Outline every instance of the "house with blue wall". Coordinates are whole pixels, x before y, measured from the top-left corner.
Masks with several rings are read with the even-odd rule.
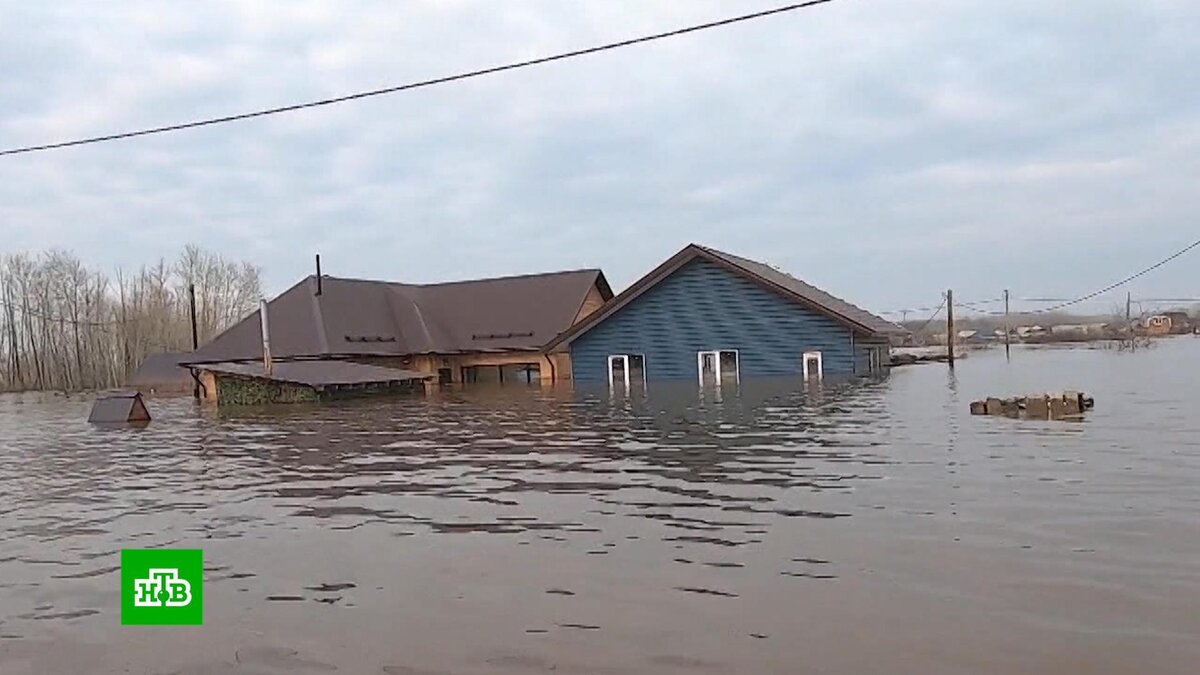
[[[545,346],[548,352],[568,352],[571,376],[578,383],[604,383],[627,389],[652,380],[691,379],[702,385],[736,383],[746,378],[789,376],[807,379],[878,372],[886,366],[890,336],[903,333],[904,329],[768,265],[692,243]]]

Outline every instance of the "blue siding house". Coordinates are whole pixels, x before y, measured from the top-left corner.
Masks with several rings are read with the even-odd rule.
[[[864,374],[882,369],[886,362],[890,335],[904,332],[900,327],[762,263],[691,244],[546,346],[548,351],[569,351],[572,378],[581,383],[605,383],[626,388],[659,379],[692,379],[703,385],[727,383],[760,376],[795,376],[808,379],[834,375]]]

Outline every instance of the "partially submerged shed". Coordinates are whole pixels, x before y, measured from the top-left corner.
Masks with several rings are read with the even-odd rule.
[[[94,402],[88,421],[92,423],[148,423],[151,418],[139,392],[133,391],[113,391],[100,394]]]
[[[211,391],[206,395],[223,405],[252,405],[270,403],[312,402],[335,399],[424,391],[425,382],[434,376],[428,373],[369,365],[339,360],[300,360],[273,362],[269,373],[262,362],[222,362],[205,364],[196,368],[204,372],[205,387],[215,387],[215,398]]]

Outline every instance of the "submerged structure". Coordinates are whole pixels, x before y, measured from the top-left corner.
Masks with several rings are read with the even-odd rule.
[[[223,362],[205,365],[204,369],[213,388],[216,400],[227,404],[242,405],[309,402],[387,394],[422,392],[426,381],[431,375],[405,370],[366,365],[346,361],[324,360],[303,360],[272,363],[269,368],[263,363]]]
[[[610,386],[627,388],[658,379],[693,379],[702,385],[726,384],[757,376],[797,376],[807,379],[876,372],[886,368],[890,337],[908,332],[896,325],[768,265],[692,243],[657,267],[586,319],[547,344],[547,351],[568,353],[572,377],[579,382],[608,382]]]
[[[106,424],[145,424],[150,422],[151,418],[139,392],[133,391],[112,391],[99,394],[94,402],[88,419],[89,423]]]
[[[693,379],[703,386],[735,383],[746,377],[795,376],[811,381],[830,375],[871,374],[886,368],[891,339],[907,330],[763,263],[692,243],[615,297],[600,269],[591,269],[435,284],[412,284],[321,276],[309,276],[188,356],[185,364],[198,376],[204,398],[226,404],[318,400],[371,393],[418,391],[444,385],[483,383],[548,383],[570,379],[628,389],[654,379]]]
[[[311,369],[314,363],[329,364],[322,373],[367,373],[353,366],[374,366],[375,388],[418,388],[410,385],[417,380],[435,385],[490,382],[541,383],[570,376],[566,354],[546,354],[541,347],[614,297],[601,270],[592,269],[434,284],[411,284],[320,276],[307,277],[191,354],[184,363],[200,377],[203,398],[223,402],[322,398],[324,384],[344,392],[345,382],[289,381],[283,374],[296,367]],[[404,373],[399,379],[380,370]],[[267,344],[264,316],[271,336]],[[312,391],[298,392],[295,386],[306,387]],[[264,390],[262,382],[274,383]],[[269,374],[265,363],[273,363]]]

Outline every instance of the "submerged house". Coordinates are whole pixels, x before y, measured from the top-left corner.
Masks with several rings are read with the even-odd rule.
[[[414,380],[428,380],[436,384],[487,382],[541,382],[570,377],[566,354],[545,354],[542,346],[593,312],[614,296],[601,270],[592,269],[435,284],[412,284],[321,276],[309,276],[266,304],[271,372],[264,367],[264,338],[261,311],[253,313],[192,353],[184,364],[199,375],[203,397],[210,400],[313,400],[329,387],[374,390],[410,389]],[[293,365],[312,361],[331,362],[337,367],[317,369]],[[292,372],[292,380],[284,379],[284,371]],[[375,368],[370,373],[356,366]]]
[[[792,375],[814,380],[830,375],[868,374],[887,366],[890,337],[908,332],[896,325],[765,264],[698,245],[691,244],[647,274],[590,317],[579,322],[547,345],[548,354],[568,353],[573,378],[578,382],[606,382],[615,387],[627,387],[655,379],[691,379],[703,385],[737,382],[746,377]]]

